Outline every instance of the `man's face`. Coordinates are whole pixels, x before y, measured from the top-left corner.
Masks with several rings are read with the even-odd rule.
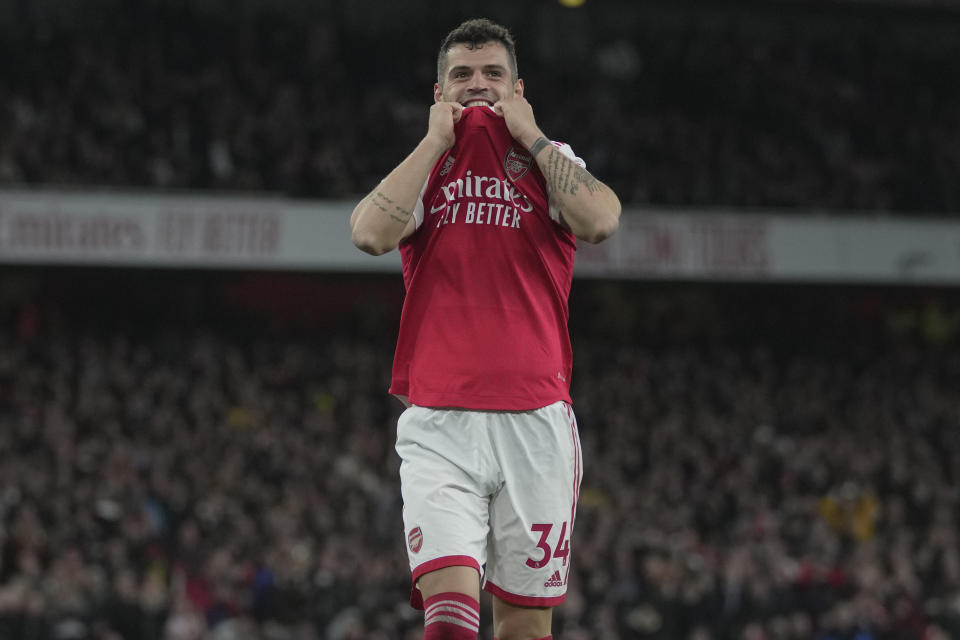
[[[471,49],[463,44],[454,45],[447,53],[447,68],[441,83],[435,84],[435,101],[458,102],[464,106],[490,105],[511,95],[523,96],[523,80],[513,81],[506,48],[499,42],[493,41]]]

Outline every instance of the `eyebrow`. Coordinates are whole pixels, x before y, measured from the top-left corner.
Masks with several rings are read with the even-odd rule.
[[[500,71],[505,74],[507,73],[507,68],[502,65],[496,64],[483,65],[482,69],[486,71],[495,70]],[[465,65],[459,65],[451,68],[448,72],[448,77],[460,71],[470,71],[472,67]]]

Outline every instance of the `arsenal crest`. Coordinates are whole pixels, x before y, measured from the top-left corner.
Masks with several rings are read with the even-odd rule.
[[[526,150],[512,145],[507,152],[504,159],[504,168],[510,180],[515,182],[522,178],[529,170],[532,162],[532,157]]]
[[[423,536],[420,527],[416,527],[410,531],[408,535],[408,543],[410,550],[414,553],[419,552],[422,546],[423,540]]]

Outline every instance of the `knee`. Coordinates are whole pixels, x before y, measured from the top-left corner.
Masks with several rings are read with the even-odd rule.
[[[527,631],[502,630],[494,632],[494,640],[549,640],[553,637],[547,633],[545,636],[542,631]]]
[[[494,616],[494,635],[497,640],[542,640],[550,637],[551,629],[552,613],[551,609],[529,608],[510,608],[504,612],[504,607],[495,607]]]
[[[479,600],[479,576],[477,570],[472,567],[462,566],[450,566],[427,573],[420,577],[417,584],[424,600],[436,594],[453,592],[468,595],[475,600]]]

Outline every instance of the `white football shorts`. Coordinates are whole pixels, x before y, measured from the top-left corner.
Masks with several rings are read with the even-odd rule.
[[[571,560],[571,540],[581,479],[582,458],[575,416],[568,403],[560,402],[532,411],[506,412],[410,407],[399,417],[396,449],[401,459],[400,475],[403,501],[403,516],[409,561],[413,576],[411,605],[422,609],[422,598],[415,584],[422,574],[448,566],[470,566],[478,569],[484,589],[509,603],[522,606],[556,606],[564,601]]]

